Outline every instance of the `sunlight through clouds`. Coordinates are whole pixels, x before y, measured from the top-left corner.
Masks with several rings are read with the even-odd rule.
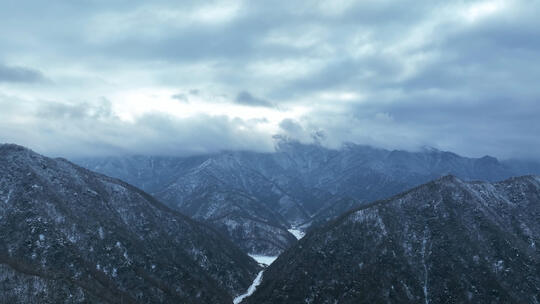
[[[482,18],[487,17],[500,11],[504,9],[504,2],[496,0],[497,1],[486,1],[472,4],[468,7],[466,9],[464,13],[465,18],[470,22],[475,22]]]
[[[205,134],[227,138],[239,131],[248,141],[233,140],[230,144],[214,138],[220,145],[206,145],[209,150],[248,148],[258,149],[255,137],[261,138],[267,149],[273,136],[285,131],[280,127],[285,120],[307,133],[299,136],[309,141],[311,132],[324,131],[327,136],[321,143],[334,146],[344,142],[372,143],[389,148],[435,146],[470,156],[480,156],[489,153],[499,157],[535,157],[540,150],[540,144],[530,146],[540,132],[536,117],[540,114],[537,78],[540,68],[534,63],[540,61],[540,22],[535,13],[540,7],[538,3],[524,0],[512,1],[336,1],[332,2],[278,1],[271,4],[257,1],[219,0],[211,2],[158,0],[151,3],[143,1],[93,2],[85,6],[74,2],[8,2],[0,12],[0,98],[0,138],[25,138],[25,129],[35,129],[44,138],[43,151],[62,151],[59,138],[72,137],[74,147],[83,140],[68,134],[70,120],[77,115],[87,120],[97,120],[109,131],[116,127],[131,130],[128,124],[139,125],[136,136],[143,141],[145,134],[155,134],[157,121],[165,122],[169,131],[180,126],[189,130],[181,133],[186,146],[193,140],[188,131],[195,132],[202,121],[214,123],[230,135],[210,131]],[[103,109],[102,100],[107,100],[111,115],[89,115],[96,109]],[[92,142],[110,141],[107,136],[94,132]],[[158,138],[164,145],[154,144],[156,150],[169,146],[166,135]],[[49,113],[51,122],[38,118],[39,113]],[[42,112],[26,111],[39,103]],[[490,130],[476,127],[480,124],[490,126]],[[509,103],[521,105],[508,110]],[[508,148],[525,145],[527,149]],[[246,136],[252,129],[256,136]]]

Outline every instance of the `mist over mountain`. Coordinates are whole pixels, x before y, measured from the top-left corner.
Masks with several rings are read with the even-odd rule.
[[[273,303],[537,303],[540,299],[540,221],[540,178],[532,176],[518,177],[495,183],[479,182],[465,182],[453,176],[446,176],[385,200],[370,203],[343,215],[333,221],[314,230],[283,254],[265,271],[261,284],[247,302],[256,304]]]
[[[89,169],[123,179],[146,190],[169,206],[194,218],[205,221],[227,232],[233,241],[249,253],[278,254],[293,244],[296,240],[287,232],[287,228],[300,226],[306,230],[314,223],[322,223],[337,216],[353,207],[375,200],[385,198],[444,175],[452,174],[464,180],[498,181],[509,177],[540,172],[540,167],[534,163],[513,161],[501,162],[492,157],[470,158],[430,148],[417,152],[380,149],[362,145],[349,144],[338,150],[328,149],[316,144],[304,144],[290,140],[279,140],[276,145],[276,153],[265,153],[238,151],[188,157],[137,156],[80,159],[75,161]]]
[[[220,233],[167,207],[144,192],[119,180],[94,173],[62,159],[49,159],[17,145],[0,145],[0,303],[231,303],[233,297],[243,292],[255,277],[260,267]]]

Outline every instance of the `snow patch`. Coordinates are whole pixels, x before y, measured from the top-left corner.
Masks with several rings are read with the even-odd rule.
[[[504,269],[504,262],[503,260],[499,260],[495,263],[493,264],[495,272],[502,272]]]
[[[11,198],[12,192],[13,194],[13,189],[11,189],[8,191],[7,198],[4,200],[5,204],[8,204]]]
[[[289,232],[295,236],[297,240],[299,240],[305,236],[305,233],[302,231],[294,227],[290,229],[288,229]]]
[[[424,270],[424,281],[423,292],[424,294],[425,304],[430,304],[429,300],[428,279],[428,268],[426,264],[426,247],[428,234],[428,230],[427,225],[424,230],[424,234],[422,242],[421,254],[422,258],[422,262]],[[431,250],[431,244],[432,246],[431,242],[430,245],[429,250]],[[428,254],[429,256],[429,251]]]
[[[371,210],[369,209],[363,209],[355,212],[349,217],[352,222],[361,223],[368,223],[368,222],[372,224],[376,227],[379,228],[382,233],[382,235],[386,236],[388,234],[386,228],[385,224],[383,222],[381,217],[380,217],[378,209]]]
[[[251,285],[245,293],[238,296],[234,298],[233,303],[237,304],[241,303],[244,299],[252,295],[255,291],[262,281],[262,278],[264,270],[261,270]],[[277,256],[265,256],[263,255],[247,254],[251,257],[264,267],[267,267],[274,262],[277,258]]]
[[[76,243],[78,239],[77,235],[73,234],[68,234],[67,237],[68,241],[72,243]]]
[[[255,260],[260,264],[262,264],[266,267],[273,263],[277,258],[279,256],[267,256],[263,255],[247,254]]]

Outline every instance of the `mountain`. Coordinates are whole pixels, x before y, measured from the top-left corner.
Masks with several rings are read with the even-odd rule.
[[[201,164],[210,156],[208,155],[184,157],[150,156],[107,157],[77,159],[73,160],[78,164],[93,171],[118,178],[130,184],[135,185],[146,192],[151,194],[162,189],[180,175],[184,172]]]
[[[429,148],[416,152],[380,149],[362,145],[348,144],[338,150],[328,149],[316,144],[307,145],[288,140],[281,140],[276,143],[276,151],[272,153],[262,153],[243,151],[229,151],[203,156],[180,157],[136,156],[82,159],[76,161],[85,167],[98,172],[123,179],[146,190],[169,206],[199,220],[206,221],[221,230],[226,231],[232,240],[248,253],[276,255],[295,243],[295,238],[286,230],[292,226],[307,229],[325,222],[355,206],[371,201],[388,197],[447,174],[452,174],[464,180],[497,181],[524,173],[540,173],[540,166],[530,163],[513,161],[500,162],[494,157],[468,158],[452,153]]]
[[[0,145],[0,291],[0,303],[200,303],[231,303],[233,296],[243,293],[259,271],[259,266],[226,238],[208,226],[197,222],[167,207],[144,192],[119,180],[91,172],[62,159],[49,159],[17,145]]]
[[[328,201],[323,208],[314,215],[312,217],[309,221],[299,226],[299,228],[303,228],[303,230],[308,231],[312,230],[323,224],[336,218],[346,212],[350,210],[363,205],[364,203],[361,201],[346,197],[337,197]]]
[[[385,200],[364,205],[309,233],[293,247],[285,252],[264,272],[262,283],[245,303],[498,303],[539,303],[540,296],[540,178],[532,176],[513,178],[496,183],[478,182],[465,182],[453,176],[446,176]]]
[[[275,203],[287,196],[264,176],[240,162],[230,154],[226,154],[213,157],[186,172],[154,195],[171,206],[196,219],[203,220],[228,233],[232,240],[247,252],[252,253],[261,253],[269,255],[277,255],[285,249],[296,242],[296,238],[287,231],[289,225],[282,212],[285,208],[281,208]],[[285,212],[295,212],[288,208]]]

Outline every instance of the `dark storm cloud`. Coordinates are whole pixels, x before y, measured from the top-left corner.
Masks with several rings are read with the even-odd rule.
[[[386,127],[397,132],[384,132],[389,141],[398,140],[399,134],[414,134],[412,141],[434,145],[471,155],[495,154],[500,157],[515,157],[538,158],[540,143],[537,138],[540,131],[540,124],[537,118],[540,114],[540,90],[536,84],[540,70],[540,43],[539,36],[540,21],[531,13],[534,9],[525,5],[507,11],[503,11],[472,24],[465,25],[454,22],[445,22],[437,28],[437,36],[409,55],[427,55],[414,72],[405,77],[394,77],[407,67],[402,65],[403,61],[396,60],[396,73],[380,74],[376,77],[360,80],[361,73],[347,75],[346,72],[337,73],[338,79],[341,74],[341,83],[355,80],[368,96],[364,101],[347,107],[361,120],[368,120],[375,130],[369,130],[374,133],[385,129],[385,125],[378,125],[372,117],[379,113],[387,113],[392,121]],[[381,70],[377,67],[372,75]],[[323,82],[312,87],[330,83]]]
[[[237,95],[235,99],[236,103],[249,106],[262,107],[273,107],[272,103],[271,103],[264,99],[253,96],[252,94],[246,91],[242,91],[237,94]]]
[[[300,124],[291,119],[284,119],[279,123],[280,128],[288,134],[296,134],[304,132],[304,130]]]
[[[23,83],[32,83],[44,81],[46,79],[40,71],[24,67],[14,66],[7,66],[0,63],[0,82]]]
[[[146,36],[137,31],[124,32],[113,40],[93,45],[97,50],[125,58],[139,59],[156,59],[180,62],[199,60],[225,60],[234,62],[247,63],[246,60],[269,59],[282,59],[290,56],[299,57],[314,53],[308,49],[299,50],[293,46],[284,44],[276,45],[261,45],[261,38],[277,29],[296,28],[311,25],[327,27],[337,34],[326,38],[327,42],[334,44],[336,48],[343,47],[355,30],[362,28],[369,30],[377,29],[375,40],[391,40],[403,36],[403,27],[413,24],[423,17],[428,17],[433,8],[439,6],[442,1],[405,1],[398,3],[391,1],[365,1],[353,3],[350,8],[335,16],[322,14],[325,8],[315,9],[312,3],[300,1],[287,3],[283,1],[276,3],[250,1],[242,3],[242,11],[232,20],[223,24],[194,24],[183,27],[165,26],[159,22],[149,24],[150,28],[156,31],[161,31],[159,35]],[[179,8],[175,4],[170,7]]]
[[[170,97],[173,99],[175,99],[182,102],[188,102],[188,97],[187,95],[182,93],[177,93],[179,94],[175,94]]]
[[[416,130],[422,133],[426,142],[442,144],[445,149],[454,146],[467,146],[467,153],[479,156],[486,154],[494,154],[504,157],[516,156],[536,159],[535,152],[524,148],[519,142],[530,144],[533,150],[537,149],[537,135],[540,131],[540,124],[538,124],[538,108],[531,108],[531,102],[514,100],[510,97],[506,98],[501,97],[491,99],[487,102],[475,102],[475,100],[459,101],[455,100],[443,103],[428,102],[422,107],[415,103],[405,102],[400,106],[393,107],[387,110],[397,124],[406,129]]]

